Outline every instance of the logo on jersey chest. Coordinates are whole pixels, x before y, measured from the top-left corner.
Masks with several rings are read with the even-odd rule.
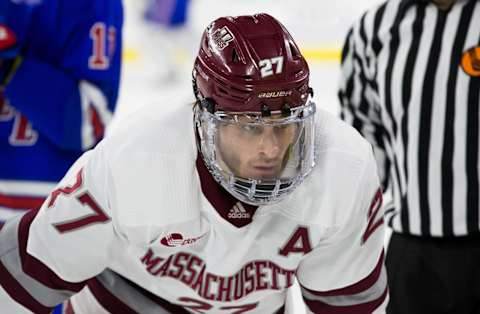
[[[165,246],[171,247],[175,247],[189,245],[195,243],[206,235],[206,233],[203,234],[197,237],[188,238],[184,238],[182,234],[178,233],[172,233],[160,239],[160,243]]]
[[[273,290],[284,290],[292,285],[295,271],[284,268],[272,261],[266,260],[253,260],[244,265],[235,273],[229,276],[221,276],[208,271],[206,265],[206,261],[195,255],[185,252],[180,252],[169,256],[165,258],[157,255],[150,248],[140,260],[142,264],[150,275],[161,278],[166,277],[175,279],[191,288],[201,297],[208,300],[213,300],[223,302],[229,302],[233,300],[238,300],[254,292],[268,289]]]
[[[228,214],[228,218],[231,219],[250,219],[251,217],[250,213],[245,209],[241,202],[237,202],[230,210]]]

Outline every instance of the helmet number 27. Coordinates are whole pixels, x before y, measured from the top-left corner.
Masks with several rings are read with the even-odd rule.
[[[260,60],[258,64],[260,68],[261,72],[261,77],[264,78],[270,76],[274,74],[273,67],[274,64],[275,66],[275,74],[279,74],[282,73],[283,67],[283,56],[280,56],[271,58],[267,59],[264,59]]]

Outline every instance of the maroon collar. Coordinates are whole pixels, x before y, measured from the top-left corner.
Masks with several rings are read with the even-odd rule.
[[[255,212],[258,207],[241,202],[224,189],[219,183],[217,183],[207,168],[200,153],[198,153],[196,161],[196,167],[199,175],[202,191],[204,195],[220,216],[236,227],[242,227],[250,223]]]

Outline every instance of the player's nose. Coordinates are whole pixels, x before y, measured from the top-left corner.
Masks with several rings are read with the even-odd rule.
[[[274,131],[274,128],[271,126],[266,126],[259,140],[259,145],[260,153],[264,155],[268,158],[273,158],[277,157],[280,151],[280,143],[278,138]]]

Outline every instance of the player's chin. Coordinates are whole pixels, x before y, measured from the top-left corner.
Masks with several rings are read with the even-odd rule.
[[[247,177],[252,179],[259,180],[277,180],[280,174],[280,170],[279,167],[254,167],[250,169],[250,170]]]

